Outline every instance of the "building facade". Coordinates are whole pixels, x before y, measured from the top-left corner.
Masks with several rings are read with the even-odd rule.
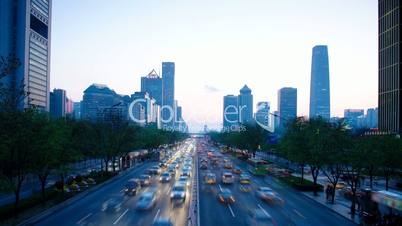
[[[330,92],[329,69],[328,50],[327,46],[323,45],[313,46],[312,55],[311,75],[310,88],[310,103],[309,116],[310,118],[319,117],[328,120],[330,119]]]
[[[174,125],[174,116],[175,114],[174,109],[175,111],[174,104],[174,93],[175,85],[174,87],[175,69],[175,63],[173,62],[162,62],[162,105],[161,109],[162,113],[162,118],[161,118],[163,126],[166,127],[173,127]]]
[[[258,123],[263,125],[265,126],[269,126],[270,110],[270,103],[268,102],[258,102],[257,105],[257,110],[255,115],[255,119]]]
[[[66,91],[62,89],[54,89],[53,92],[50,92],[50,114],[54,117],[58,118],[65,117],[66,115],[67,99],[66,95]]]
[[[253,97],[251,89],[246,85],[241,89],[240,90],[240,94],[238,97],[238,104],[239,118],[239,122],[242,124],[249,124],[254,122],[253,119]]]
[[[85,120],[98,121],[102,116],[103,111],[105,108],[109,108],[116,104],[120,101],[116,93],[105,85],[99,84],[93,84],[87,88],[84,92],[81,109],[81,118]]]
[[[161,106],[162,104],[162,78],[154,71],[156,70],[152,70],[147,76],[143,77],[141,77],[141,92],[147,92],[151,97],[155,99],[156,103],[157,104]]]
[[[367,108],[366,118],[366,122],[367,128],[378,128],[378,108],[369,108],[368,110]]]
[[[402,99],[401,93],[402,89],[401,66],[401,16],[402,18],[401,9],[402,4],[400,0],[378,0],[378,28],[379,32],[378,36],[379,50],[378,56],[379,60],[379,75],[378,98],[378,124],[380,131],[385,132],[397,133],[401,134],[402,130],[402,113],[401,109]]]
[[[364,109],[345,109],[344,112],[344,119],[347,124],[351,127],[355,129],[361,128],[364,127]]]
[[[239,125],[238,103],[238,97],[234,95],[225,95],[223,99],[223,130],[229,130],[233,127],[235,127]]]
[[[81,102],[73,102],[73,114],[74,118],[78,120],[79,119],[81,119]]]
[[[283,87],[285,88],[281,88],[278,92],[278,108],[279,128],[281,129],[285,128],[286,124],[297,117],[297,90],[296,88],[288,87]]]
[[[21,64],[12,75],[5,77],[2,81],[7,87],[16,92],[24,89],[28,96],[19,105],[20,109],[34,106],[41,110],[49,111],[50,103],[50,95],[49,88],[50,72],[51,16],[52,0],[0,0],[0,56],[5,57],[11,56],[19,60]]]

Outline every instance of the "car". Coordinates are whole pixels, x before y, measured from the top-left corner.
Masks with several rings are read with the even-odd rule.
[[[164,172],[166,173],[162,173],[159,179],[159,181],[163,183],[164,182],[169,182],[171,180],[171,176],[169,172]]]
[[[149,169],[150,174],[155,175],[159,175],[161,173],[161,169],[157,166],[154,166],[150,168]]]
[[[176,168],[171,166],[170,166],[167,171],[168,172],[172,175],[175,175],[176,173]]]
[[[218,200],[222,203],[224,203],[233,204],[235,201],[234,197],[231,191],[229,190],[231,189],[223,188],[225,189],[221,189],[221,190],[218,194]]]
[[[156,206],[156,192],[152,191],[150,192],[148,192],[142,193],[138,200],[136,204],[136,209],[141,210],[149,210]]]
[[[173,187],[171,191],[171,200],[173,203],[180,202],[184,202],[186,198],[186,195],[187,189],[185,185],[181,183],[176,183]]]
[[[183,165],[182,171],[192,171],[192,167],[184,166]]]
[[[245,174],[241,174],[240,177],[239,181],[241,185],[242,184],[251,184],[251,177],[249,175]]]
[[[222,174],[222,183],[226,184],[230,184],[234,183],[234,178],[233,174],[229,173],[230,172],[226,172]]]
[[[224,168],[227,169],[232,169],[233,168],[233,164],[229,162],[225,162],[224,164]]]
[[[177,181],[178,183],[182,183],[186,185],[187,186],[191,185],[190,184],[190,181],[188,177],[186,176],[180,176],[178,180]]]
[[[240,168],[236,167],[232,169],[232,173],[237,174],[241,174],[241,172],[242,172]]]
[[[274,192],[271,188],[267,187],[259,187],[257,190],[257,196],[262,200],[272,203],[277,203],[282,204],[284,203],[283,199],[280,198],[278,194]]]
[[[140,179],[132,179],[128,180],[125,186],[124,192],[128,195],[136,195],[141,188],[141,184],[139,180]]]
[[[141,176],[140,174],[139,181],[141,186],[146,186],[150,185],[151,181],[151,176],[147,174],[142,174]]]
[[[212,173],[208,173],[204,178],[205,183],[208,184],[216,184],[216,175]]]
[[[74,192],[79,192],[80,190],[80,186],[78,184],[74,183],[72,184],[68,187],[69,189],[69,191]]]
[[[252,186],[249,184],[241,184],[239,187],[240,191],[245,192],[250,192],[252,190]]]
[[[159,165],[160,168],[167,168],[167,163],[165,162],[160,162]]]
[[[124,200],[122,196],[113,196],[113,197],[109,199],[105,202],[102,205],[102,211],[112,213],[120,211]]]
[[[200,169],[204,170],[208,169],[208,164],[203,162],[204,163],[201,163]]]
[[[89,187],[88,183],[84,180],[83,180],[79,182],[78,183],[78,184],[81,189],[85,189]]]
[[[151,225],[154,226],[174,226],[172,222],[169,218],[160,218],[156,220],[155,220],[153,224]]]
[[[275,224],[273,221],[272,217],[264,210],[262,209],[255,209],[251,211],[250,210],[246,225],[249,226],[274,226]]]
[[[95,185],[96,183],[96,181],[92,178],[87,178],[86,180],[87,184],[91,185]]]
[[[183,170],[180,175],[180,176],[184,176],[191,177],[191,171],[189,170]]]

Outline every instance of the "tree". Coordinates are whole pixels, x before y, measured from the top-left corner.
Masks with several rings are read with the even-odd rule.
[[[401,142],[400,138],[393,135],[384,135],[378,137],[378,150],[380,154],[380,167],[382,171],[386,181],[385,185],[385,189],[388,190],[389,188],[389,182],[390,178],[394,175],[396,169],[400,168],[402,164],[402,155]]]

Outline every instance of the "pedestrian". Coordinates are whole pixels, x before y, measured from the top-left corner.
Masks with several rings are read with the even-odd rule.
[[[329,185],[327,185],[325,190],[326,196],[326,201],[330,200],[329,199]]]

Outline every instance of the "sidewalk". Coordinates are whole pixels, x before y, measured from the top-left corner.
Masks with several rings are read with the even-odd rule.
[[[319,192],[317,197],[311,192],[301,192],[302,194],[310,199],[315,201],[328,208],[340,215],[352,221],[357,224],[360,224],[360,218],[357,209],[354,217],[350,213],[350,207],[351,203],[347,200],[342,197],[338,194],[335,195],[335,202],[336,203],[332,204],[326,201],[326,198],[323,192]]]

